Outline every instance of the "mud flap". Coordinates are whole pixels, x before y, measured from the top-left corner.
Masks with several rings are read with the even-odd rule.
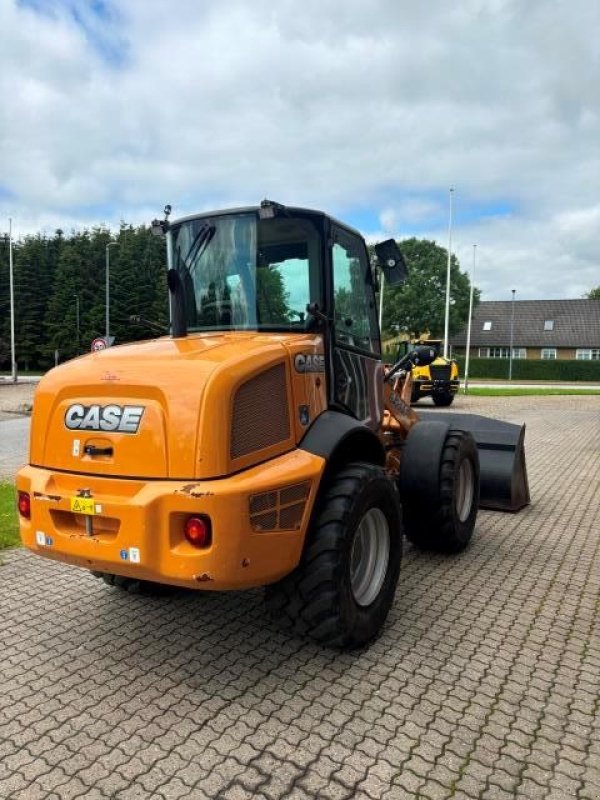
[[[477,445],[480,464],[480,508],[516,512],[530,503],[530,497],[524,449],[525,425],[518,425],[479,415],[431,411],[418,414],[423,419],[434,419],[446,423],[452,428],[469,431],[473,436]]]

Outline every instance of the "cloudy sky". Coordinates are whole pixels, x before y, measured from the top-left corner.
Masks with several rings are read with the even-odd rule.
[[[449,186],[454,186],[452,240],[463,269],[470,270],[477,243],[476,282],[486,299],[509,299],[513,287],[519,299],[576,298],[600,283],[600,4],[595,0],[430,0],[170,0],[0,0],[0,230],[11,215],[16,234],[108,224],[149,222],[169,202],[176,216],[222,206],[257,204],[265,195],[284,203],[322,208],[359,228],[369,238],[419,236],[448,244]]]

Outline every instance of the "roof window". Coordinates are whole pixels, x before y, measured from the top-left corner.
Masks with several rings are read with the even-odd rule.
[[[545,320],[544,323],[544,331],[552,331],[554,328],[554,320]]]
[[[483,330],[486,331],[490,331],[492,328],[492,321],[484,321],[483,326]]]

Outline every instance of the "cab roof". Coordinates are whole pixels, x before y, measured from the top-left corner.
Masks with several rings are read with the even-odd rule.
[[[331,223],[357,235],[364,240],[363,234],[355,228],[320,210],[291,206],[285,206],[281,204],[273,202],[272,205],[282,214],[284,213],[293,216],[299,214],[311,216],[330,221]],[[171,222],[172,227],[191,220],[246,213],[254,213],[258,214],[262,206],[246,206],[199,212],[176,219]]]

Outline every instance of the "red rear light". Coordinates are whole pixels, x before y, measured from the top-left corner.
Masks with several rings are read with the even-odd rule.
[[[210,520],[205,517],[191,517],[186,522],[184,530],[185,536],[188,542],[195,547],[200,548],[205,548],[210,546],[211,542],[211,529]]]
[[[31,506],[30,497],[29,493],[19,491],[17,503],[19,514],[23,517],[27,519],[31,519]]]

